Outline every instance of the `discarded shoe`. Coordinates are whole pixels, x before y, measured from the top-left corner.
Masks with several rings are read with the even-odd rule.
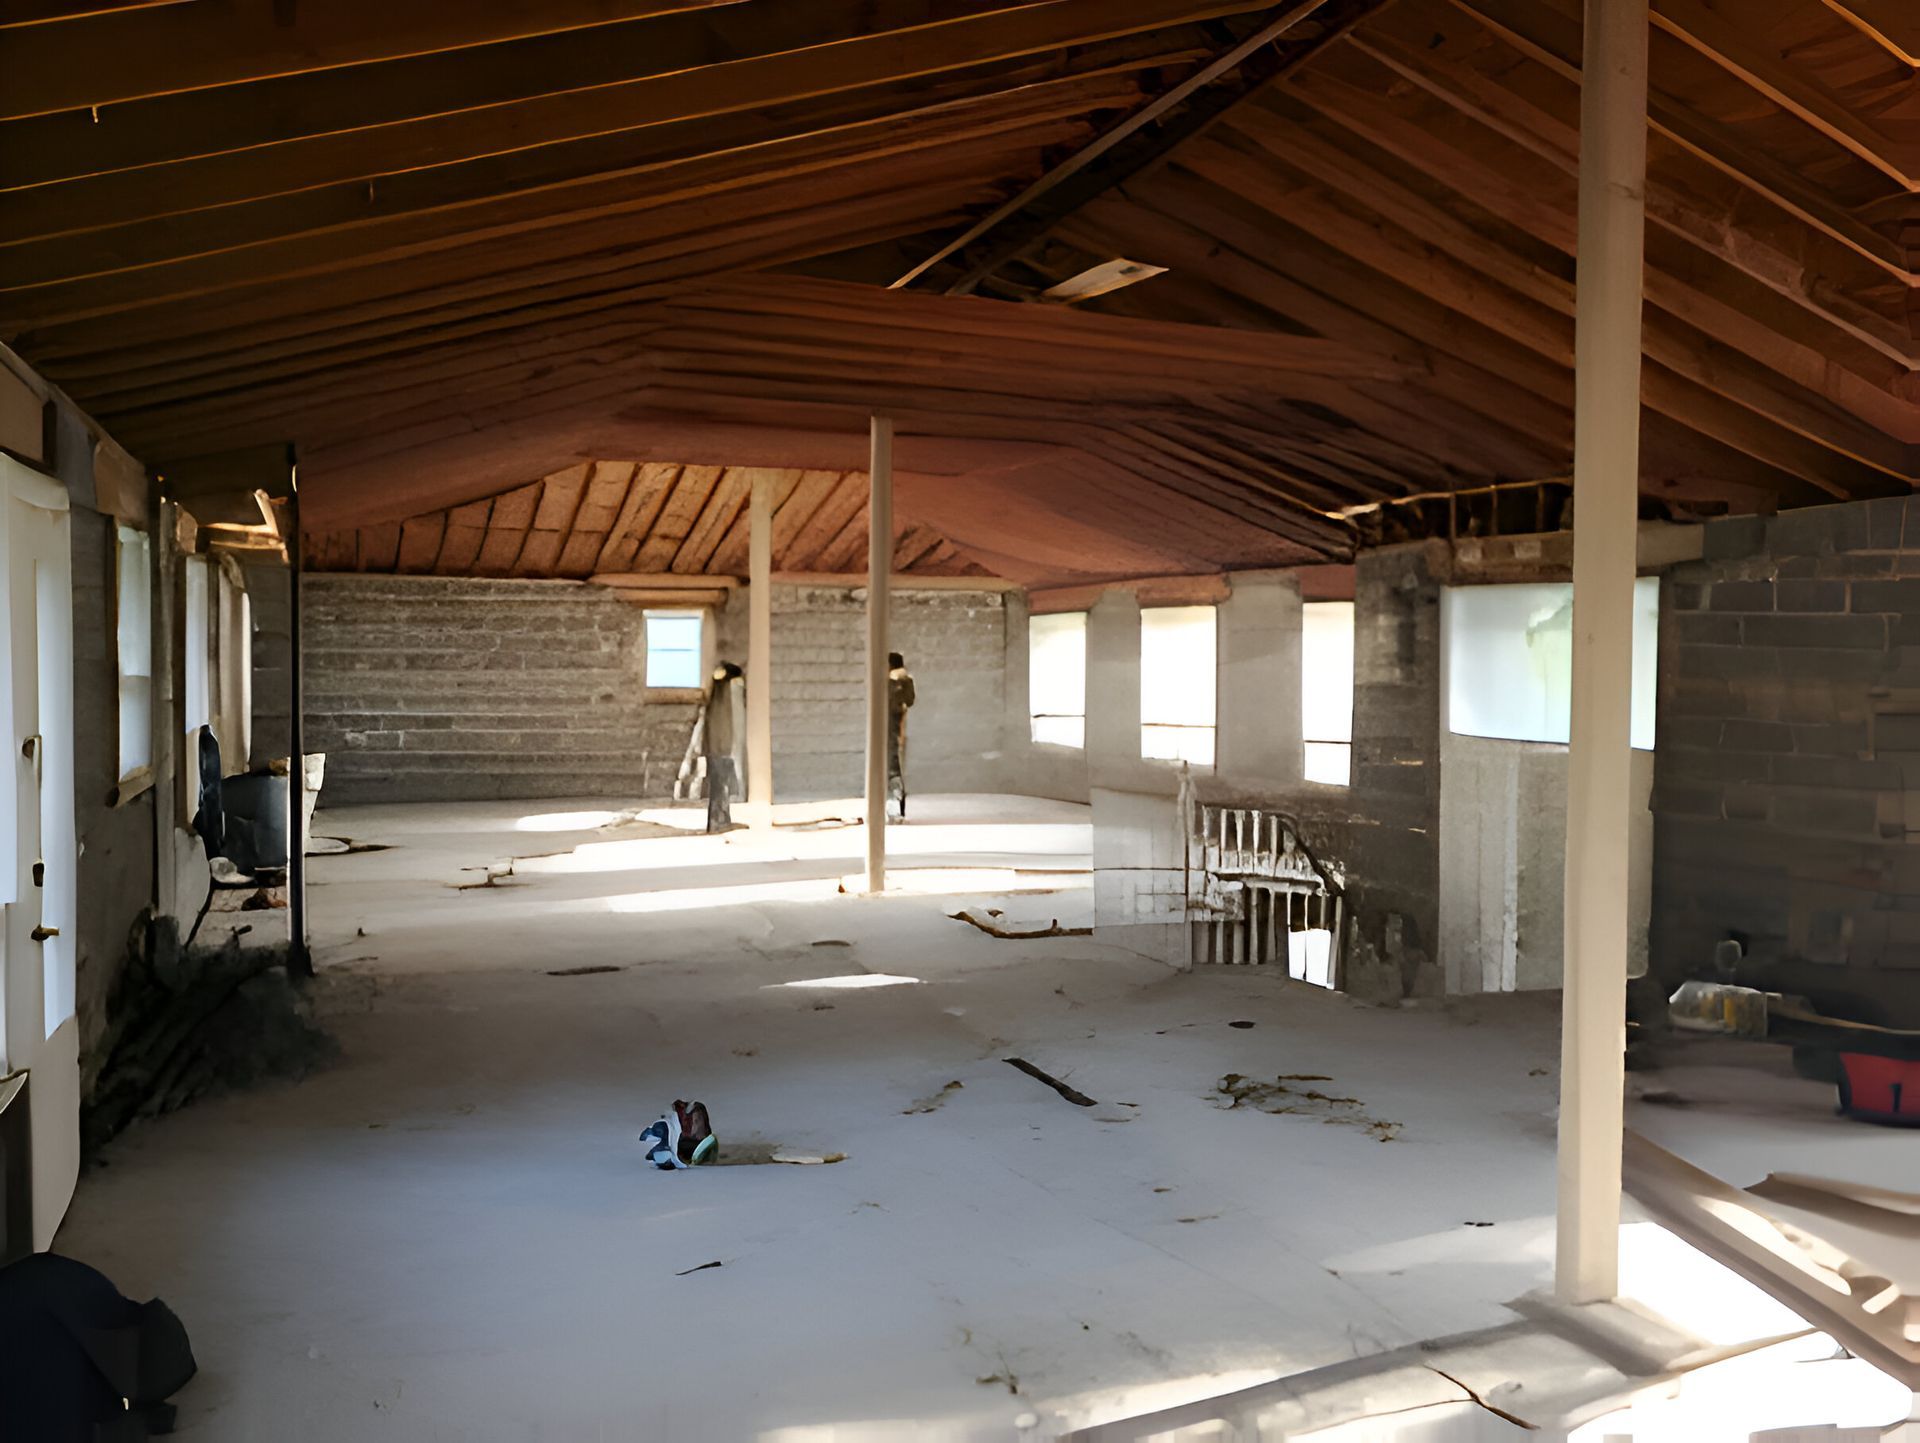
[[[658,1169],[667,1170],[685,1168],[712,1162],[718,1154],[717,1138],[713,1133],[704,1103],[675,1100],[670,1110],[640,1134],[640,1141],[647,1146],[649,1159]]]

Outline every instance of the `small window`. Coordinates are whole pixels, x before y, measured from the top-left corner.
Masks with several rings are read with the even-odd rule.
[[[1141,612],[1141,755],[1145,758],[1188,762],[1206,767],[1214,764],[1216,712],[1216,610],[1213,606],[1151,608]]]
[[[1302,702],[1303,776],[1310,781],[1346,787],[1351,782],[1354,667],[1354,603],[1346,601],[1307,603],[1303,607],[1301,698]]]
[[[150,768],[152,757],[151,549],[148,534],[122,525],[116,532],[116,643],[119,689],[119,775],[123,783]]]
[[[675,689],[698,689],[702,684],[702,636],[703,614],[697,611],[648,611],[645,624],[647,652],[645,685],[650,688]]]
[[[1572,586],[1557,583],[1453,587],[1444,594],[1443,625],[1447,662],[1447,725],[1454,734],[1565,745],[1570,738]],[[1650,750],[1654,745],[1658,614],[1658,578],[1641,578],[1634,590],[1629,741],[1635,749]]]
[[[1029,623],[1029,699],[1032,741],[1076,748],[1085,747],[1087,612],[1073,612],[1031,617]]]

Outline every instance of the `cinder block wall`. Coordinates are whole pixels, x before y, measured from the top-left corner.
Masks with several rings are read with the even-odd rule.
[[[697,711],[691,699],[644,690],[644,613],[603,589],[567,582],[314,574],[304,582],[305,676],[309,746],[329,753],[325,797],[330,802],[588,796],[661,796],[669,794]],[[999,592],[896,589],[893,647],[906,655],[917,679],[918,701],[909,721],[909,782],[914,791],[989,790],[999,785],[999,745],[1004,714],[1005,608]],[[774,725],[776,790],[783,801],[859,794],[863,784],[864,591],[844,587],[780,585],[774,589]],[[745,662],[745,592],[717,620],[716,654]]]
[[[691,700],[649,701],[644,690],[644,611],[599,588],[566,582],[332,575],[312,575],[303,580],[304,674],[308,747],[329,754],[323,799],[329,802],[658,795],[670,792],[696,710]]]
[[[1006,604],[999,591],[919,590],[897,585],[892,594],[891,649],[902,652],[915,678],[917,697],[908,726],[908,783],[910,792],[992,791],[1004,784],[1001,754],[1007,656]],[[865,590],[811,585],[777,585],[774,591],[774,740],[777,794],[788,799],[859,795],[864,785],[864,724]]]
[[[285,566],[260,564],[243,566],[251,626],[251,691],[252,707],[249,766],[260,767],[288,756],[291,748],[290,700],[290,607],[289,574]]]
[[[1664,592],[1654,804],[1656,829],[1652,948],[1654,973],[1671,982],[1707,966],[1715,942],[1738,933],[1759,965],[1755,977],[1870,1016],[1920,1027],[1920,503],[1896,499],[1716,522],[1705,531],[1705,560],[1673,569]]]

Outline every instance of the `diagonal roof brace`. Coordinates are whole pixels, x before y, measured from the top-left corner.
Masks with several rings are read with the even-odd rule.
[[[1343,34],[1383,4],[1386,0],[1291,0],[1274,8],[1264,23],[1146,105],[1127,116],[891,283],[890,290],[912,285],[938,265],[993,235],[996,243],[945,292],[965,294],[1080,208],[1206,129],[1230,109]],[[1311,16],[1321,20],[1312,36],[1289,48],[1274,43]],[[1149,137],[1141,132],[1192,98],[1193,102]],[[1235,84],[1215,85],[1236,71]],[[1124,144],[1138,136],[1143,143]]]

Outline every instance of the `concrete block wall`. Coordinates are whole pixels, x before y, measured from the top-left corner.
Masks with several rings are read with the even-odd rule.
[[[307,722],[310,748],[329,752],[325,797],[330,801],[667,795],[697,714],[696,697],[644,688],[644,611],[602,589],[566,582],[320,575],[305,580]],[[909,784],[913,791],[990,790],[1000,785],[999,754],[1005,713],[1006,607],[999,591],[895,589],[892,647],[905,653],[916,676],[918,699],[909,721]],[[864,784],[864,589],[780,583],[773,591],[775,793],[781,801],[858,795]],[[715,621],[715,655],[745,662],[747,599],[742,588]],[[263,674],[257,652],[255,687],[285,684]]]
[[[994,791],[1002,785],[1001,746],[1006,714],[1007,606],[1000,591],[896,588],[891,593],[891,647],[904,655],[916,683],[916,702],[908,721],[907,779],[910,792]],[[777,584],[773,601],[774,759],[777,797],[790,800],[860,795],[864,785],[865,589]]]
[[[252,720],[249,738],[249,767],[258,767],[289,755],[292,746],[289,709],[291,645],[290,634],[289,571],[282,565],[250,564],[242,567],[252,629],[250,641]]]
[[[308,747],[328,754],[324,802],[659,795],[670,792],[698,706],[693,695],[645,692],[644,611],[601,588],[566,582],[332,575],[310,575],[302,583]]]
[[[1717,941],[1738,935],[1770,984],[1873,1018],[1920,1027],[1920,500],[1892,499],[1715,522],[1706,529],[1704,559],[1670,571],[1664,593],[1654,810],[1656,831],[1652,950],[1655,974],[1674,981],[1706,966]]]

